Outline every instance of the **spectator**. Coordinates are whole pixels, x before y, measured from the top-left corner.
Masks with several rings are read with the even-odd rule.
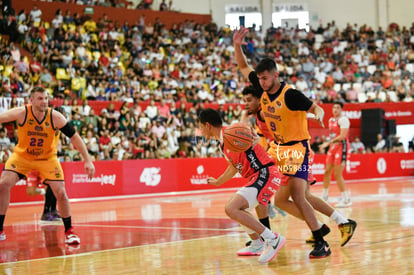
[[[6,149],[10,146],[11,142],[8,136],[5,128],[0,128],[0,148],[1,150]]]
[[[365,147],[361,140],[360,141],[359,137],[355,137],[353,142],[351,142],[351,153],[365,153]]]
[[[161,11],[165,11],[169,10],[168,7],[167,2],[166,4],[166,0],[162,0],[161,4],[160,2],[159,10]]]
[[[377,141],[376,145],[372,148],[373,152],[377,152],[377,153],[381,152],[385,152],[386,150],[386,141],[383,137],[383,135],[379,133],[377,136]]]

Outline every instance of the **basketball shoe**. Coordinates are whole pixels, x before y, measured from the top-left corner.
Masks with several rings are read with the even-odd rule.
[[[321,228],[320,227],[321,231],[323,237],[330,233],[330,228],[325,224],[323,224]],[[305,240],[306,243],[315,243],[315,240],[312,234],[308,239]]]
[[[357,226],[357,223],[354,221],[350,219],[348,219],[348,222],[343,224],[338,225],[338,227],[341,233],[341,246],[344,246],[352,237],[354,233]]]
[[[332,253],[331,252],[329,245],[326,241],[322,241],[324,242],[316,242],[313,250],[310,252],[309,257],[312,258],[323,258],[328,256]]]
[[[334,206],[337,208],[344,208],[352,206],[352,202],[350,198],[345,199],[341,197],[341,198],[337,204]]]
[[[258,244],[260,245],[250,245],[243,248],[238,251],[237,254],[239,256],[260,256],[264,248],[264,244],[262,243]]]
[[[278,251],[282,248],[286,241],[286,240],[282,235],[276,234],[275,233],[276,237],[273,239],[267,239],[265,240],[264,249],[263,253],[260,256],[258,260],[260,264],[261,263],[264,264],[269,262],[273,259],[274,259],[277,254]]]
[[[251,245],[252,244],[252,240],[251,239],[245,243],[245,245],[246,247]],[[260,237],[262,241],[263,243],[264,241],[265,240],[261,237]]]
[[[74,233],[73,228],[71,228],[65,232],[66,238],[66,239],[65,243],[71,245],[76,245],[80,244],[80,238]]]
[[[6,239],[6,235],[5,235],[4,231],[0,231],[0,241],[2,241]]]

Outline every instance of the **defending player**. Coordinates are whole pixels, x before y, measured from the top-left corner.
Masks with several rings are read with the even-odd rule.
[[[55,136],[59,130],[71,139],[71,141],[79,151],[83,157],[85,162],[85,170],[89,178],[93,177],[95,168],[88,153],[85,145],[80,137],[62,114],[48,107],[48,93],[42,87],[35,87],[30,94],[31,104],[9,110],[0,115],[0,123],[16,121],[18,128],[18,143],[15,148],[13,153],[6,163],[0,178],[0,240],[5,240],[6,236],[3,230],[3,226],[10,199],[10,190],[16,183],[20,179],[25,177],[30,170],[37,170],[50,186],[53,192],[56,197],[59,209],[65,227],[66,243],[71,245],[80,243],[80,238],[73,232],[69,200],[67,196],[64,184],[64,178],[62,169],[57,157],[57,149],[55,143]]]
[[[311,258],[322,258],[330,255],[331,251],[328,243],[324,240],[320,225],[317,220],[312,206],[306,198],[306,194],[309,165],[309,144],[310,136],[308,130],[307,117],[306,113],[309,112],[314,114],[317,121],[323,125],[323,119],[324,113],[323,109],[311,101],[300,92],[291,88],[287,83],[278,81],[279,74],[275,63],[272,59],[266,58],[260,61],[255,71],[249,66],[241,48],[244,36],[248,33],[248,29],[242,28],[234,32],[233,39],[236,60],[241,72],[253,85],[261,94],[261,107],[267,128],[271,131],[273,138],[269,152],[288,181],[291,196],[295,204],[303,215],[308,226],[311,230],[315,240],[315,245],[309,256]],[[276,202],[279,195],[276,193]]]
[[[356,222],[350,219],[346,219],[343,215],[319,197],[310,193],[309,187],[312,183],[312,180],[308,180],[308,187],[306,191],[306,197],[314,209],[335,221],[336,222],[341,233],[341,246],[344,246],[352,237],[355,231],[357,224]],[[261,138],[261,144],[267,148],[267,139],[271,137],[263,119],[261,116],[260,107],[260,93],[252,86],[247,86],[242,92],[245,105],[244,109],[248,115],[254,115],[256,120],[256,125],[266,140],[266,144]],[[304,217],[291,200],[289,200],[290,195],[290,191],[286,182],[282,182],[277,192],[285,195],[279,195],[279,200],[274,202],[276,205],[290,214],[304,221]],[[330,231],[328,226],[318,221],[323,236],[327,235]],[[314,243],[315,241],[312,235],[311,237],[306,240],[307,243]]]

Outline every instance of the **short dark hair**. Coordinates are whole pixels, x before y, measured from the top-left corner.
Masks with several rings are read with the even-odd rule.
[[[43,87],[37,86],[38,87],[34,87],[31,91],[30,93],[32,97],[34,94],[34,93],[39,92],[43,92],[41,93],[45,92],[45,89]]]
[[[277,71],[277,66],[274,60],[270,58],[265,58],[261,60],[256,67],[255,71],[257,72],[255,73],[261,73],[265,71]]]
[[[344,107],[343,102],[339,101],[335,101],[334,100],[333,105],[340,105],[341,109],[343,109],[343,105]]]
[[[257,98],[261,98],[261,93],[255,88],[251,85],[250,85],[246,87],[242,90],[242,95],[247,95],[251,94],[252,96]]]
[[[220,114],[215,110],[210,108],[206,108],[208,109],[201,110],[198,117],[199,118],[199,122],[203,124],[208,123],[214,127],[221,127],[222,125],[222,120]]]

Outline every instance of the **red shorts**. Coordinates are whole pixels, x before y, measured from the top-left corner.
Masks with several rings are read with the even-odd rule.
[[[345,164],[349,157],[350,152],[349,148],[350,148],[349,144],[345,141],[341,143],[335,143],[331,145],[330,146],[327,155],[326,160],[326,164],[331,164],[338,165]]]
[[[279,188],[281,180],[279,171],[275,165],[270,166],[262,168],[251,177],[249,181],[244,187],[253,187],[257,189],[257,202],[264,205],[267,205],[271,198]]]

